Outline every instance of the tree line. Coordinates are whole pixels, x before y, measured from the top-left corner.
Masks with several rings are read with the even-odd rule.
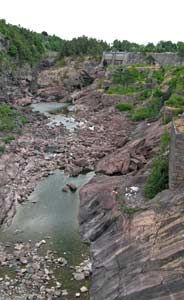
[[[82,56],[87,55],[95,57],[100,57],[104,51],[117,51],[140,52],[176,52],[183,56],[184,56],[184,42],[173,43],[172,41],[161,41],[155,45],[153,43],[149,43],[146,45],[142,45],[125,40],[121,41],[117,40],[110,44],[102,40],[98,40],[94,38],[89,38],[85,36],[74,38],[71,40],[65,40],[54,35],[50,36],[47,32],[37,33],[19,26],[8,24],[5,20],[1,19],[0,22],[0,44],[4,41],[5,46],[4,48],[0,45],[0,61],[12,61],[20,63],[29,62],[32,66],[40,61],[48,51],[57,51],[59,59],[68,56]]]

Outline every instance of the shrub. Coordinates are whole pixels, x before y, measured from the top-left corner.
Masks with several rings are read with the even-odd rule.
[[[165,94],[158,88],[157,88],[153,90],[153,95],[154,97],[158,97],[159,98],[163,96]]]
[[[145,191],[145,196],[149,198],[150,199],[154,198],[157,194],[163,190],[168,188],[168,158],[163,156],[160,156],[154,160],[151,173],[147,180],[144,191]]]
[[[139,121],[144,120],[148,118],[151,118],[152,116],[152,112],[147,108],[140,108],[138,109],[133,113],[132,118],[133,121]]]
[[[153,73],[153,79],[155,79],[158,83],[162,83],[164,79],[165,72],[164,68],[161,67],[161,68]]]
[[[170,141],[170,133],[167,131],[166,130],[162,136],[161,135],[160,144],[160,151],[162,155],[168,148]]]
[[[27,121],[27,119],[14,109],[8,105],[6,104],[1,104],[0,107],[0,131],[11,132],[19,132],[21,128]]]
[[[129,111],[133,110],[133,104],[129,103],[118,103],[116,106],[116,108],[120,111]]]
[[[163,101],[158,98],[152,98],[148,104],[148,106],[144,108],[140,108],[136,110],[132,116],[132,119],[135,121],[139,121],[147,119],[154,118],[158,116],[161,108],[163,105]]]
[[[118,84],[122,84],[124,86],[128,86],[128,85],[136,82],[140,82],[144,80],[146,78],[147,72],[142,72],[136,68],[134,67],[129,68],[122,66],[118,66],[120,67],[117,67],[113,74],[113,82]]]
[[[140,97],[139,95],[139,100],[142,101],[143,101],[147,99],[151,96],[152,92],[151,90],[147,89],[146,89],[142,92],[144,93],[141,93]]]
[[[13,139],[14,141],[14,136],[10,135],[7,136],[3,138],[3,142],[6,144],[9,144]]]
[[[148,178],[146,182],[145,189],[145,196],[151,199],[156,196],[156,194],[162,191],[163,190],[168,188],[168,180],[169,174],[168,176],[169,168],[169,162],[168,158],[165,154],[169,147],[170,139],[170,133],[167,131],[165,131],[160,140],[160,154],[153,162],[151,173]]]
[[[173,94],[165,103],[169,106],[173,106],[177,108],[179,108],[184,107],[184,97],[182,96],[178,96],[180,95]]]
[[[0,154],[3,154],[5,151],[5,147],[4,146],[0,146]]]
[[[131,86],[127,87],[121,86],[114,86],[116,87],[111,87],[107,90],[107,94],[118,94],[125,95],[133,93],[135,93],[135,92],[140,90],[142,88],[140,87],[135,87]]]

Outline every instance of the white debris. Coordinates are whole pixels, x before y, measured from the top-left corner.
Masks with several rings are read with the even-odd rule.
[[[76,293],[75,296],[77,298],[81,297],[80,296],[80,293]]]
[[[84,286],[83,285],[80,289],[81,292],[84,293],[88,292],[88,288]]]
[[[134,192],[138,192],[139,191],[139,187],[133,186],[129,188],[131,189],[130,190]]]

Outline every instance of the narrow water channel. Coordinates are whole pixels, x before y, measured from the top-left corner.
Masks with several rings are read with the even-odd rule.
[[[26,242],[29,240],[34,243],[44,239],[48,242],[43,246],[44,251],[51,250],[56,251],[58,255],[64,257],[68,261],[70,266],[77,266],[88,254],[89,249],[82,243],[80,239],[78,222],[79,200],[79,195],[78,191],[74,192],[63,192],[62,189],[67,183],[71,182],[79,188],[90,180],[94,176],[93,172],[73,178],[65,176],[63,171],[58,170],[38,184],[35,190],[29,198],[29,200],[19,207],[10,227],[2,227],[0,234],[0,241],[13,246],[17,241]],[[71,281],[71,272],[70,267],[57,271],[58,280],[63,281],[63,288],[75,291],[79,288],[81,283],[75,281]],[[80,299],[88,299],[87,295],[80,297]],[[72,296],[68,299],[76,299],[71,297]]]
[[[43,102],[39,103],[31,104],[32,110],[35,111],[42,113],[47,116],[49,120],[48,125],[49,126],[53,126],[63,124],[69,131],[73,131],[76,127],[78,124],[78,123],[73,116],[72,112],[74,111],[74,105],[70,105],[67,103],[62,103],[52,102],[46,103]],[[65,113],[61,111],[59,112],[60,109],[68,109],[68,115]]]

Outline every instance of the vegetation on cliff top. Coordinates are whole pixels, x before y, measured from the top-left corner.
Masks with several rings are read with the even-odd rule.
[[[184,56],[184,43],[180,41],[178,43],[174,43],[171,41],[162,41],[158,42],[155,46],[154,44],[149,42],[147,45],[142,45],[135,43],[130,42],[126,40],[121,41],[117,40],[115,40],[112,45],[112,49],[118,51],[136,52],[140,52],[144,53],[149,52],[156,52],[160,53],[165,52],[177,52],[180,56]]]
[[[103,51],[109,49],[109,45],[105,42],[83,36],[78,38],[75,38],[70,41],[64,40],[54,35],[50,37],[45,31],[41,34],[29,30],[16,25],[7,24],[5,20],[0,20],[0,61],[8,62],[12,61],[15,63],[19,63],[21,64],[26,62],[33,65],[39,62],[44,56],[48,51],[57,51],[60,58],[67,56],[73,56],[88,55],[97,56],[101,55]]]
[[[26,122],[26,118],[22,115],[16,110],[10,106],[6,104],[1,104],[0,107],[0,131],[9,132],[17,132]]]
[[[145,196],[150,199],[154,198],[157,194],[163,190],[168,188],[169,174],[168,175],[169,169],[169,162],[167,152],[169,145],[170,139],[170,135],[167,131],[162,135],[160,145],[160,153],[154,160],[152,166],[151,172],[147,180],[145,187]]]
[[[0,22],[0,62],[4,61],[4,62],[8,63],[12,62],[21,64],[27,62],[31,65],[38,63],[48,51],[57,51],[59,59],[68,56],[81,56],[86,55],[96,57],[101,57],[103,51],[113,50],[118,51],[141,52],[143,53],[148,52],[177,52],[179,55],[184,56],[184,42],[173,43],[170,41],[161,41],[156,45],[149,43],[146,45],[140,45],[136,43],[132,43],[126,40],[121,41],[115,40],[111,45],[104,41],[93,38],[89,38],[85,36],[74,38],[71,41],[62,39],[54,35],[52,36],[48,35],[45,31],[40,34],[18,26],[7,24],[5,20],[1,19]],[[127,79],[131,81],[131,78]]]
[[[134,103],[133,107],[131,107],[131,116],[132,120],[137,121],[148,119],[158,118],[161,114],[161,110],[163,106],[168,106],[173,108],[172,115],[176,115],[181,114],[184,110],[184,67],[179,67],[169,66],[164,68],[162,67],[156,67],[148,65],[143,67],[137,66],[139,67],[133,66],[129,67],[123,66],[114,67],[112,75],[112,83],[106,92],[108,94],[116,94],[133,96],[132,100]],[[125,104],[120,103],[115,107],[122,111],[124,110],[120,108]]]

